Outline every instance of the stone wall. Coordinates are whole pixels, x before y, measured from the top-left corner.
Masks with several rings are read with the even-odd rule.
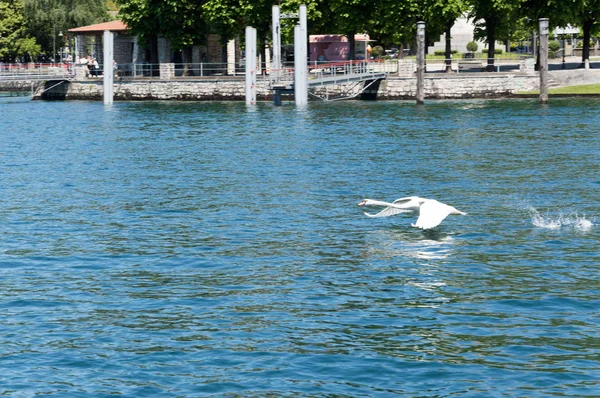
[[[212,100],[232,100],[241,101],[245,99],[245,85],[243,80],[237,79],[225,80],[163,81],[136,81],[118,82],[114,84],[114,100],[191,100],[195,101]],[[103,100],[103,82],[99,81],[88,81],[70,82],[64,98],[68,100]],[[271,95],[266,82],[260,82],[258,86],[257,97],[261,100],[269,100]],[[33,99],[41,99],[41,94],[37,92]]]
[[[35,92],[38,86],[39,86],[43,83],[41,82],[25,80],[8,80],[4,81],[0,81],[0,91],[13,92]]]
[[[155,80],[137,81],[124,80],[115,82],[114,88],[115,100],[230,100],[243,101],[245,97],[245,86],[243,78],[225,77],[221,79],[184,79],[164,81]],[[460,74],[431,74],[425,78],[425,94],[427,99],[449,99],[507,97],[519,92],[539,90],[539,75],[535,73],[462,73]],[[391,100],[414,99],[416,95],[416,77],[389,77],[378,84],[376,99]],[[600,70],[568,70],[549,72],[550,83],[554,86],[574,84],[585,84],[600,83]],[[103,87],[101,79],[94,81],[71,81],[64,95],[64,99],[88,99],[101,100]],[[321,87],[317,93],[333,99],[341,93],[349,91],[347,85]],[[259,101],[272,100],[272,93],[269,89],[267,81],[259,81],[257,85],[257,97]],[[359,94],[360,85],[350,89],[350,94]]]
[[[539,88],[539,76],[535,74],[524,74],[474,73],[470,74],[465,73],[461,74],[433,74],[426,76],[424,84],[426,99],[482,98],[503,97],[510,96],[517,92],[536,90]],[[389,77],[379,83],[376,98],[382,100],[391,100],[414,99],[416,95],[416,77]],[[334,98],[343,91],[343,86],[324,86],[315,91],[318,96]],[[348,94],[357,96],[361,87],[356,85]]]
[[[574,69],[576,70],[553,71],[549,72],[549,87],[560,87],[590,84],[600,84],[600,70],[596,69]]]
[[[483,78],[474,74],[462,74],[446,77],[433,77],[425,79],[425,96],[429,99],[472,98],[501,97],[509,96],[517,92],[534,90],[539,87],[539,76],[532,74],[514,75],[490,74]],[[383,97],[389,99],[414,98],[416,94],[416,78],[400,80],[388,78],[386,90],[380,90]]]
[[[120,33],[115,35],[114,40],[114,60],[119,64],[129,64],[133,62],[134,37]]]

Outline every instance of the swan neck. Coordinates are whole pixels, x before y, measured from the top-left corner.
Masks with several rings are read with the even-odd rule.
[[[370,205],[375,205],[391,207],[396,208],[400,208],[398,205],[391,203],[383,201],[369,199],[367,204]]]

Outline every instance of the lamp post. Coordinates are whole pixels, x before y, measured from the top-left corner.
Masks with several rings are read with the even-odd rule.
[[[60,48],[61,54],[60,53],[60,57],[61,65],[63,62],[63,47],[61,44]],[[61,40],[62,42],[63,35],[62,31],[59,31],[58,37],[62,39]]]
[[[416,100],[417,104],[424,104],[424,84],[425,62],[424,48],[425,40],[425,22],[419,21],[417,24],[417,86],[417,96]]]
[[[539,62],[540,84],[540,102],[545,105],[548,101],[548,83],[547,85],[548,77],[548,44],[549,22],[549,18],[539,18],[539,31],[540,35],[539,40],[540,44],[539,53]]]
[[[563,46],[562,57],[562,68],[563,70],[566,69],[565,59],[566,45],[565,40],[565,36],[563,33],[562,42]]]
[[[55,63],[56,47],[56,26],[54,22],[53,24],[53,46],[52,61],[53,65]]]

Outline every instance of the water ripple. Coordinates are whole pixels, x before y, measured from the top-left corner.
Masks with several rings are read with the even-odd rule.
[[[569,99],[541,107],[533,100],[433,102],[418,108],[408,102],[313,104],[306,110],[262,104],[252,109],[236,103],[118,103],[107,110],[98,103],[4,101],[2,107],[7,124],[0,153],[3,199],[0,205],[0,308],[4,315],[0,331],[0,360],[4,369],[0,394],[19,397],[49,394],[60,396],[427,396],[583,396],[600,391],[598,357],[600,295],[596,189],[598,182],[598,103]],[[364,217],[356,204],[363,197],[393,198],[413,194],[438,198],[468,212],[470,216],[450,219],[431,232],[411,228],[407,216],[375,220]],[[29,123],[44,118],[43,126]]]

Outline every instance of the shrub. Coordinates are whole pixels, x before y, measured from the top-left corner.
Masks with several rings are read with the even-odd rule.
[[[434,55],[439,56],[445,56],[445,50],[434,50]],[[451,50],[451,54],[457,54],[458,52],[458,50]]]
[[[582,41],[581,39],[577,41],[577,48],[583,48],[583,43],[584,45],[583,39]],[[593,48],[594,46],[594,41],[592,40],[590,40],[590,48]]]
[[[371,54],[376,58],[380,57],[380,56],[384,55],[384,50],[382,46],[378,45],[372,48],[372,50]]]
[[[495,48],[494,50],[494,54],[499,55],[503,54],[503,50],[500,48]],[[483,50],[483,54],[487,54],[489,49],[488,48],[484,48]]]
[[[548,46],[549,50],[555,52],[560,50],[561,49],[561,45],[559,41],[557,40],[552,40],[548,42]]]
[[[476,52],[478,48],[478,44],[476,42],[472,41],[468,43],[466,47],[469,52]]]

